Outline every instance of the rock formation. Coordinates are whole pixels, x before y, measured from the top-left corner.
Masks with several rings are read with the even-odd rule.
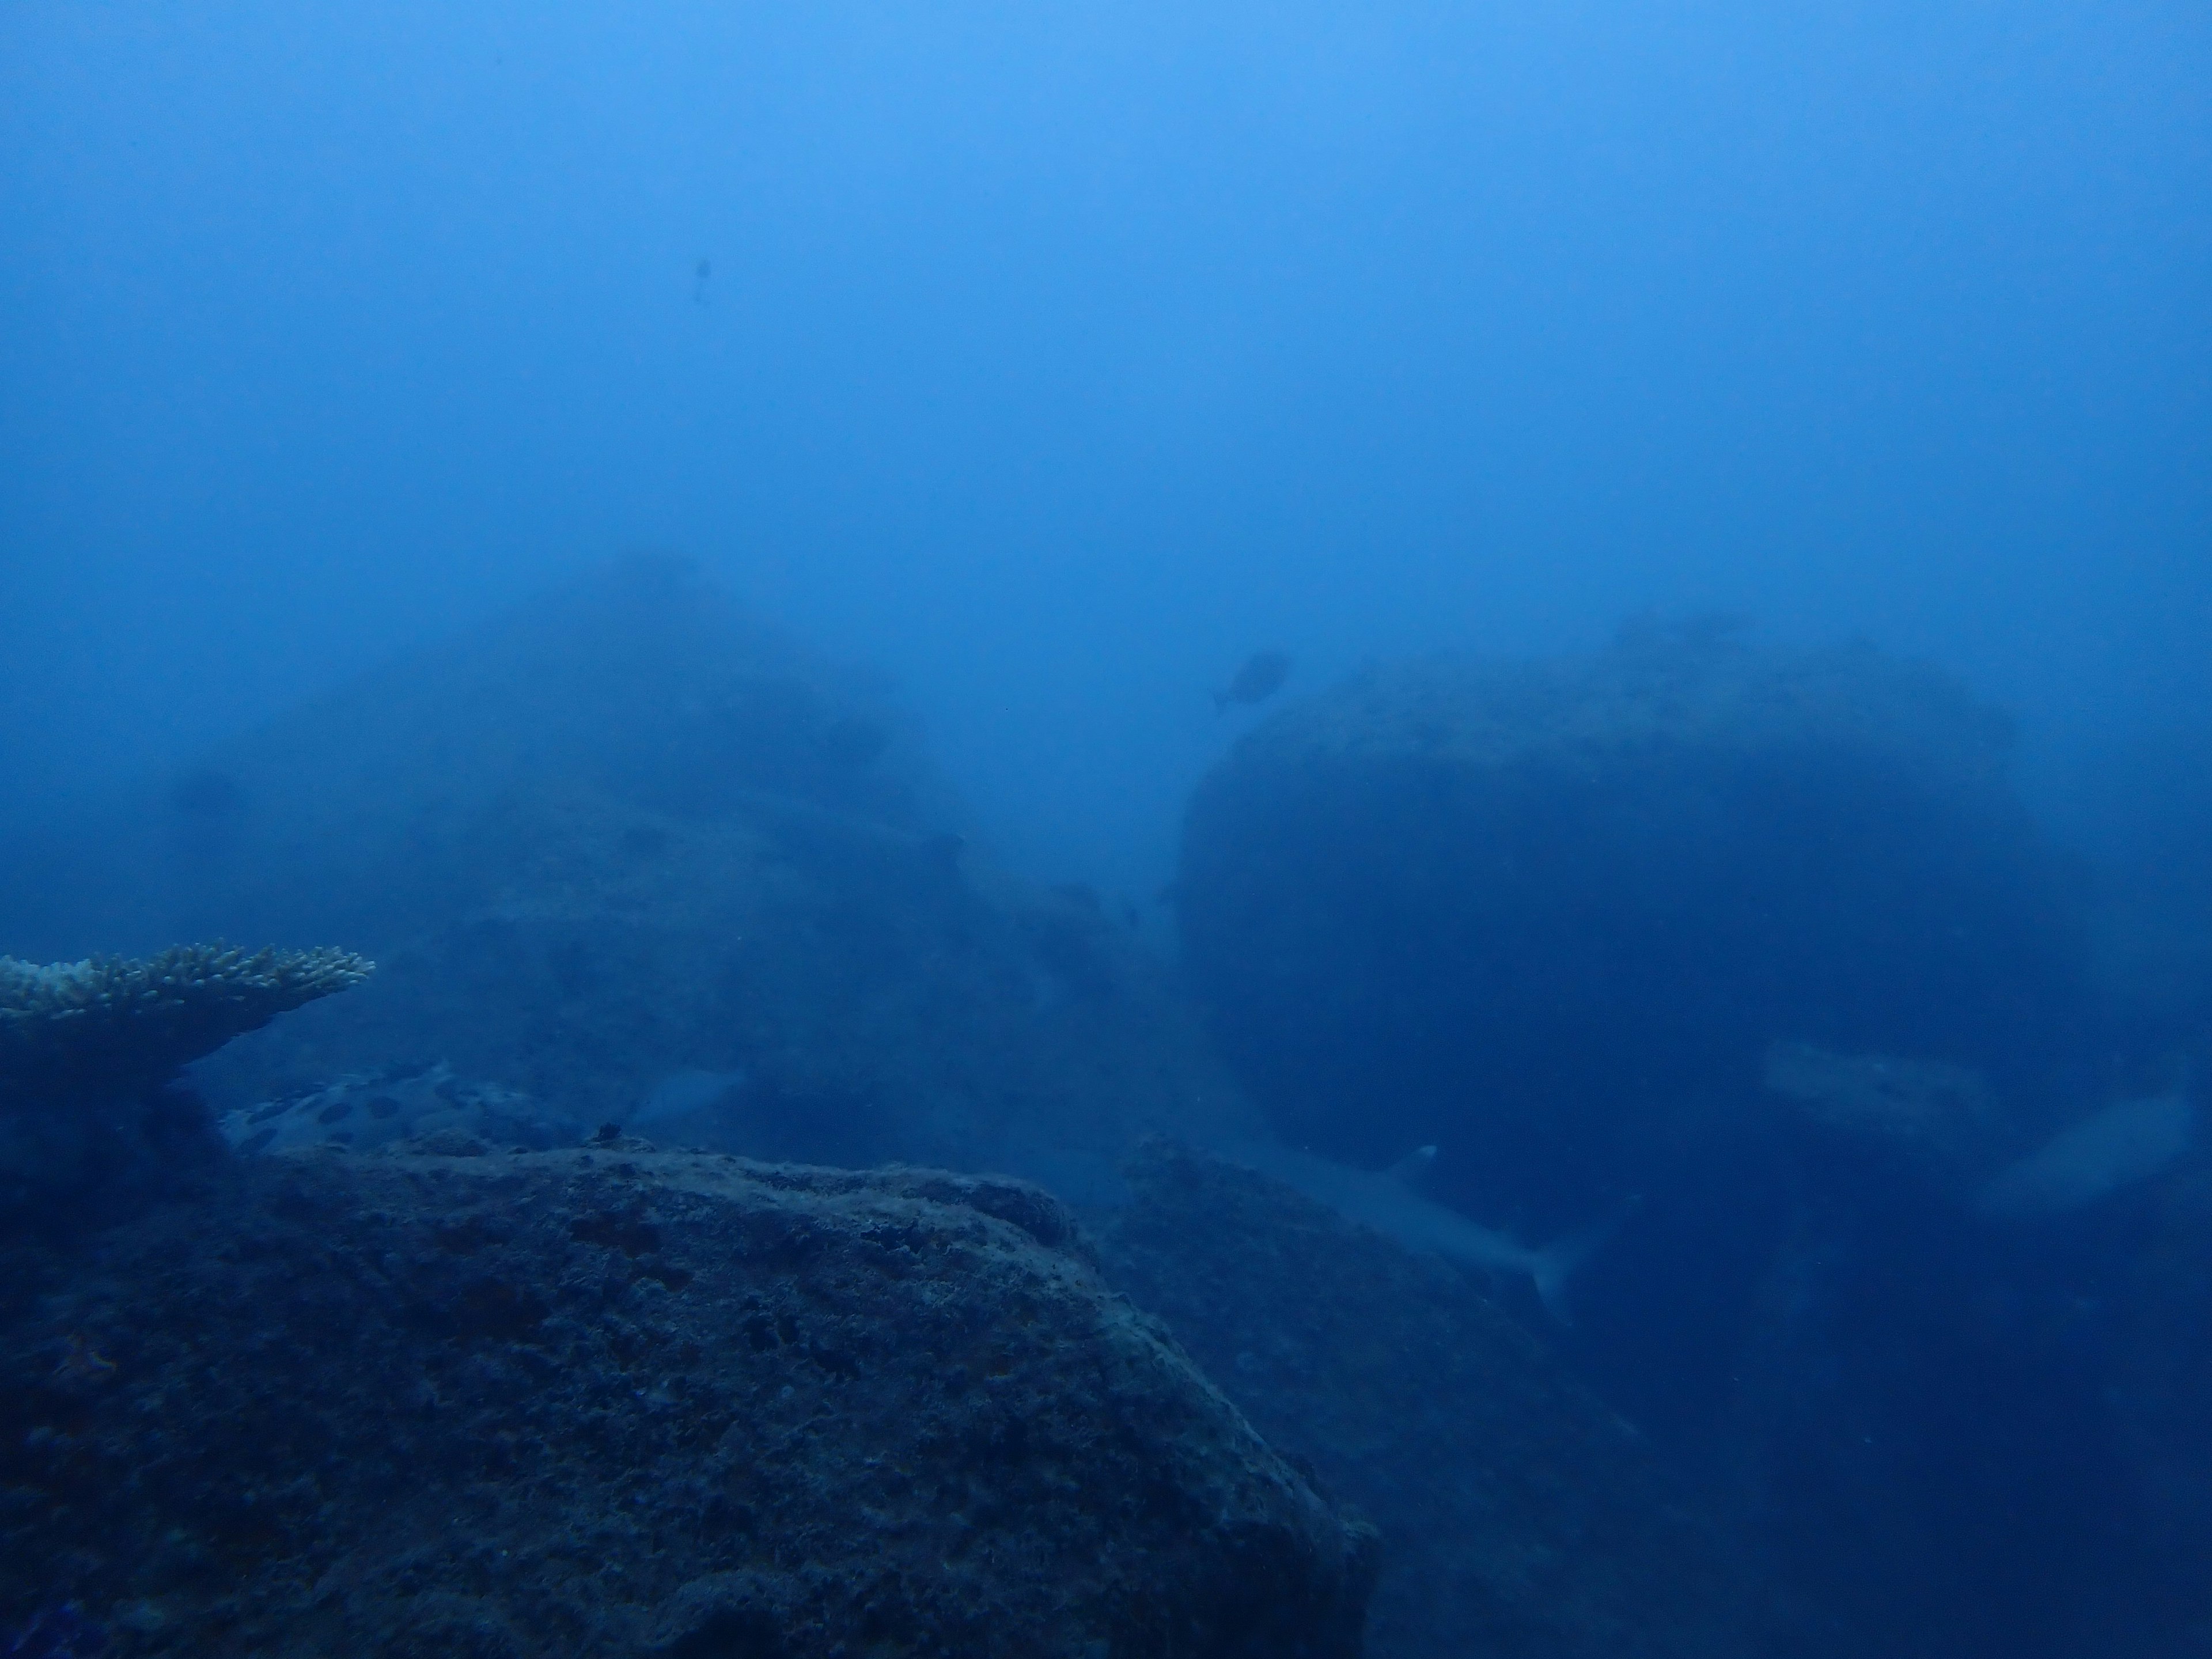
[[[222,1111],[252,1110],[349,1076],[420,1075],[444,1065],[472,1091],[526,1096],[546,1122],[627,1125],[678,1077],[699,1073],[743,1079],[690,1116],[644,1129],[658,1141],[833,1164],[902,1160],[1035,1173],[1072,1192],[1100,1178],[1146,1129],[1231,1119],[1242,1099],[1148,951],[1099,904],[995,871],[897,702],[869,674],[834,665],[756,622],[713,582],[677,560],[643,559],[617,566],[374,672],[205,756],[174,786],[76,838],[83,866],[15,903],[18,931],[66,951],[149,925],[240,937],[323,937],[355,942],[383,964],[374,984],[231,1048],[196,1076]]]
[[[94,1261],[18,1249],[0,1331],[0,1642],[36,1627],[98,1631],[113,1655],[759,1656],[906,1653],[1345,1659],[1358,1653],[1373,1541],[1278,1457],[1159,1329],[1097,1279],[1061,1206],[1034,1187],[921,1171],[856,1174],[611,1146],[514,1156],[455,1136],[374,1157],[318,1152],[239,1161],[201,1201],[168,1207],[109,1235]]]
[[[1593,1182],[1644,1182],[1643,1153],[1680,1133],[1680,1110],[1692,1101],[1755,1096],[1761,1060],[1776,1040],[1983,1068],[2002,1097],[2030,1087],[2081,1021],[2082,921],[2066,868],[2040,842],[2007,782],[2004,720],[1937,672],[1861,647],[1805,653],[1753,649],[1723,630],[1633,633],[1593,658],[1517,664],[1443,659],[1382,667],[1263,722],[1202,782],[1188,811],[1176,895],[1188,971],[1240,1073],[1288,1138],[1370,1166],[1436,1142],[1443,1181],[1486,1201],[1534,1204],[1553,1226],[1578,1224]],[[1482,1194],[1478,1169],[1510,1189]]]

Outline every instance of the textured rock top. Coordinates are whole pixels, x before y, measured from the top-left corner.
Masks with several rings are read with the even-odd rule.
[[[1150,1320],[1101,1284],[1058,1201],[1025,1184],[910,1170],[860,1175],[614,1146],[583,1151],[268,1158],[229,1170],[215,1193],[111,1235],[96,1258],[18,1263],[47,1293],[0,1332],[0,1632],[71,1601],[126,1654],[576,1653],[1356,1654],[1371,1563],[1371,1533],[1334,1514]]]
[[[1285,708],[1243,740],[1243,757],[1264,760],[1419,758],[1481,767],[1543,759],[1571,763],[1577,756],[1611,756],[1670,744],[1733,750],[1824,743],[1922,755],[1948,768],[1993,777],[2010,750],[2010,722],[1940,671],[1862,646],[1811,650],[1753,649],[1724,625],[1626,630],[1610,649],[1591,654],[1539,660],[1497,660],[1446,654],[1376,665],[1316,698]]]

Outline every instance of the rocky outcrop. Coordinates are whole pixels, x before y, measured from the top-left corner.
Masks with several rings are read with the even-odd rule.
[[[2094,1609],[2096,1632],[2141,1632],[2139,1651],[2183,1653],[2212,1631],[2212,1583],[2204,1572],[2202,1540],[2212,1534],[2212,1170],[2201,1166],[2173,1174],[2144,1195],[2142,1230],[2126,1237],[2132,1250],[2123,1287],[2110,1311],[2115,1362],[2100,1401],[2112,1416],[2129,1492],[2144,1520],[2097,1565],[2100,1591]],[[2104,1307],[2078,1296],[2075,1306],[2104,1314]]]
[[[1203,781],[1189,805],[1176,895],[1189,973],[1235,1068],[1285,1140],[1370,1170],[1435,1145],[1433,1199],[1526,1242],[1558,1240],[1633,1216],[1576,1278],[1574,1328],[1546,1331],[1585,1381],[1723,1504],[1792,1598],[1790,1652],[2033,1652],[2100,1571],[2087,1536],[2134,1527],[2107,1477],[2111,1432],[2089,1365],[2021,1316],[2040,1243],[1995,1231],[1968,1204],[1998,1168],[2048,1142],[2106,1091],[2082,881],[2036,827],[2009,781],[2007,722],[1945,674],[1868,647],[1765,647],[1718,626],[1629,629],[1607,651],[1537,662],[1442,659],[1382,665],[1260,723]]]
[[[1607,652],[1539,662],[1439,659],[1381,666],[1259,724],[1202,782],[1188,806],[1176,893],[1188,974],[1237,1074],[1286,1141],[1371,1170],[1434,1144],[1434,1197],[1527,1240],[1571,1235],[1640,1200],[1635,1251],[1607,1253],[1579,1285],[1589,1376],[1655,1434],[1701,1434],[1723,1407],[1754,1296],[1809,1183],[1840,1179],[1832,1131],[1761,1084],[1776,1043],[1838,1054],[1898,1055],[1982,1075],[2014,1143],[2079,1113],[2068,1069],[2089,1050],[2081,892],[2008,785],[2005,720],[1939,672],[1863,648],[1768,650],[1712,628],[1630,630]],[[1863,1136],[1848,1157],[1887,1164],[1896,1157]]]
[[[1372,1517],[1382,1534],[1382,1561],[1368,1647],[1380,1659],[1441,1659],[1469,1654],[1550,1659],[1743,1654],[1757,1620],[1749,1581],[1636,1434],[1454,1269],[1424,1261],[1262,1175],[1156,1140],[1131,1164],[1132,1202],[1103,1237],[1109,1273],[1138,1300],[1156,1310],[1271,1443]]]
[[[1680,1133],[1677,1102],[1755,1095],[1761,1058],[1776,1040],[1980,1066],[2002,1097],[2027,1092],[2078,1025],[2084,969],[2079,894],[2008,787],[2005,722],[1937,672],[1866,649],[1760,651],[1721,630],[1633,633],[1593,657],[1517,664],[1446,659],[1383,666],[1261,724],[1203,782],[1188,808],[1176,894],[1188,969],[1234,1061],[1287,1137],[1370,1164],[1437,1142],[1448,1187],[1461,1158],[1574,1225],[1592,1177],[1642,1184],[1647,1149]]]
[[[115,1655],[804,1656],[891,1651],[984,1656],[1356,1655],[1373,1542],[1280,1460],[1159,1329],[1098,1279],[1059,1202],[1030,1186],[922,1171],[860,1174],[652,1152],[632,1141],[553,1153],[505,1154],[457,1135],[383,1156],[307,1153],[236,1164],[206,1196],[109,1234],[93,1255],[14,1256],[0,1351],[0,1632],[101,1632]]]
[[[251,1110],[350,1076],[420,1075],[442,1065],[475,1088],[527,1097],[547,1121],[631,1126],[660,1143],[854,1166],[896,1160],[1031,1173],[1070,1190],[1112,1165],[1145,1129],[1228,1120],[1242,1099],[1153,958],[1096,898],[1013,880],[963,839],[964,818],[896,702],[866,674],[835,667],[751,620],[712,582],[676,560],[641,560],[603,571],[483,627],[410,654],[225,745],[118,823],[87,826],[73,838],[82,866],[25,895],[0,880],[0,921],[15,939],[126,948],[149,919],[202,936],[342,939],[378,958],[380,974],[359,992],[235,1045],[197,1076],[220,1110]],[[706,1073],[732,1084],[692,1112],[667,1112],[669,1079]]]

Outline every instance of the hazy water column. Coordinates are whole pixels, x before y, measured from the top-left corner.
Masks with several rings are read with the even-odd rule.
[[[1205,694],[1250,647],[1279,641],[1315,681],[1367,656],[1455,641],[1519,651],[1588,643],[1637,606],[1744,608],[1788,635],[1858,632],[1948,661],[2047,734],[2203,702],[2206,588],[2207,18],[2199,8],[2018,5],[1383,7],[378,8],[373,14],[15,8],[0,38],[0,754],[13,776],[64,783],[157,766],[389,651],[617,549],[666,544],[704,554],[827,645],[882,661],[901,678],[1010,851],[1038,867],[1139,887],[1161,868],[1181,794],[1225,733]]]

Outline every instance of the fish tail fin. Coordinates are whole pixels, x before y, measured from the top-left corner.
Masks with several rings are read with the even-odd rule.
[[[1642,1200],[1636,1199],[1610,1219],[1564,1236],[1533,1253],[1528,1267],[1540,1300],[1549,1316],[1563,1328],[1574,1324],[1567,1292],[1568,1281],[1582,1265],[1607,1244],[1632,1216]]]
[[[1432,1173],[1437,1158],[1438,1147],[1432,1144],[1420,1146],[1384,1171],[1386,1176],[1410,1188],[1419,1188]]]

